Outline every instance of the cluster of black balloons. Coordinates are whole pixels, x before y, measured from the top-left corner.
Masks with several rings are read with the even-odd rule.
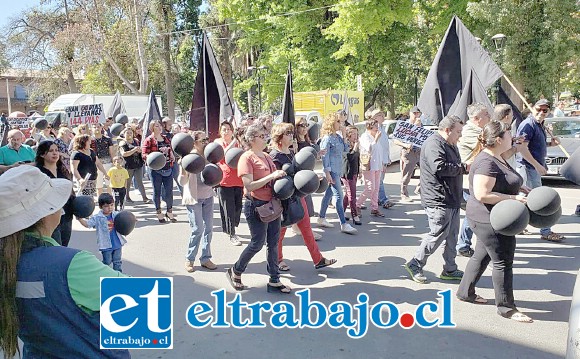
[[[92,196],[83,195],[75,197],[72,204],[73,214],[79,218],[87,218],[91,216],[95,209],[95,203]],[[129,235],[135,228],[137,220],[135,216],[131,211],[123,210],[116,215],[114,219],[114,224],[116,231],[123,235]]]
[[[315,149],[311,147],[305,147],[296,154],[292,162],[283,165],[282,169],[287,175],[276,180],[273,186],[273,195],[277,198],[284,200],[289,198],[295,194],[301,197],[309,195],[316,192],[323,193],[328,187],[328,182],[324,176],[320,180],[318,176],[313,170],[315,165],[317,153]]]
[[[562,214],[561,199],[557,191],[549,187],[542,186],[534,189],[527,195],[527,203],[524,204],[516,200],[510,200],[502,201],[495,205],[490,213],[490,222],[495,231],[507,236],[512,236],[520,233],[526,228],[528,224],[534,227],[539,228],[549,227],[557,223]]]

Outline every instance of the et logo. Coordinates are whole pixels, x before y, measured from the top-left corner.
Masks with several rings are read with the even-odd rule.
[[[152,278],[137,278],[124,277],[120,278],[101,278],[100,295],[100,349],[172,349],[173,343],[173,278],[166,277]]]

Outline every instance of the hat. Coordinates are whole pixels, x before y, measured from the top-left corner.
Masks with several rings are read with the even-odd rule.
[[[410,111],[410,113],[421,112],[421,110],[416,106],[414,106]]]
[[[370,114],[370,118],[372,119],[373,118],[379,114],[383,114],[384,116],[384,112],[382,110],[378,109],[374,109]]]
[[[0,176],[0,210],[0,238],[13,234],[29,227],[45,217],[61,209],[70,197],[72,189],[72,181],[65,179],[51,179],[40,171],[36,166],[22,165],[7,171]]]
[[[550,102],[546,99],[540,99],[535,103],[534,107],[545,106],[550,106]]]

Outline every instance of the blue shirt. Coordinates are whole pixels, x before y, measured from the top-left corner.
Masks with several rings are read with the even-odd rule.
[[[543,124],[538,123],[533,116],[529,116],[518,127],[516,136],[520,136],[525,135],[525,141],[528,142],[528,148],[533,158],[544,167],[546,167],[545,160],[547,153],[547,136]],[[534,169],[533,165],[521,157],[518,162],[530,169]]]
[[[110,236],[111,244],[111,248],[109,249],[104,249],[107,250],[115,250],[120,249],[122,245],[114,226],[114,222],[112,214],[108,214],[110,215],[107,215],[108,228]]]
[[[338,176],[342,176],[343,157],[348,153],[349,149],[349,145],[345,143],[341,136],[335,134],[330,135],[326,135],[322,138],[320,146],[321,150],[327,149],[326,154],[322,158],[323,168],[325,172],[332,172],[338,174]]]

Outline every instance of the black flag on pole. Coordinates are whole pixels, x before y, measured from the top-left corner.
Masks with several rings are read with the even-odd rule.
[[[472,71],[476,76],[483,89],[488,90],[503,74],[501,70],[493,61],[487,52],[464,25],[458,17],[454,16],[448,28],[430,69],[418,102],[418,106],[434,123],[438,123],[443,117],[447,115],[455,103],[461,99],[463,90],[469,79]],[[474,84],[472,76],[471,87]]]
[[[289,63],[286,77],[285,88],[282,106],[282,123],[289,123],[295,126],[295,119],[294,104],[293,95],[292,76],[292,72],[291,63]]]
[[[448,114],[457,116],[462,119],[464,123],[468,120],[467,111],[467,106],[474,103],[480,103],[486,106],[490,114],[493,113],[493,107],[487,95],[486,89],[483,86],[476,73],[472,70],[462,90],[458,94],[459,98],[453,104],[449,110]]]
[[[109,108],[106,113],[107,117],[112,117],[114,120],[117,115],[122,114],[126,114],[126,110],[119,91],[117,91]]]
[[[515,121],[515,128],[519,127],[520,123],[524,120],[523,116],[518,107],[512,102],[510,98],[502,87],[500,85],[499,89],[498,96],[497,104],[507,104],[511,106],[513,114]]]
[[[153,90],[151,90],[149,98],[148,108],[146,112],[143,119],[143,132],[142,143],[145,139],[145,138],[151,134],[149,127],[150,123],[154,121],[161,121],[162,117],[157,103],[156,97]]]
[[[190,129],[195,131],[200,130],[206,132],[211,141],[219,136],[219,124],[234,114],[232,103],[228,94],[226,85],[220,70],[212,48],[204,31],[202,37],[202,41],[198,65],[198,70],[196,78],[189,117],[190,123]]]

